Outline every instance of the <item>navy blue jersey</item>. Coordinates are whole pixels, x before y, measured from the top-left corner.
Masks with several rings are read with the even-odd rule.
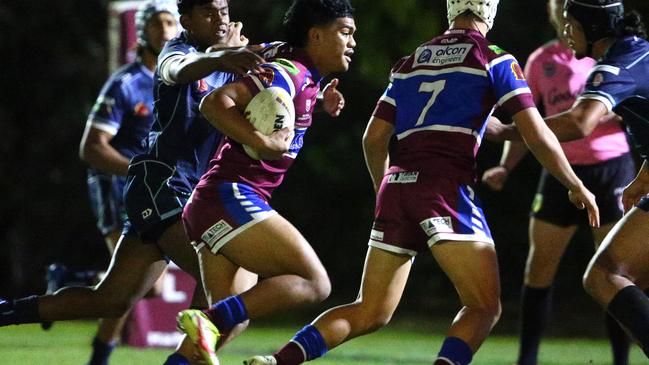
[[[104,85],[88,118],[87,122],[94,128],[107,132],[113,136],[109,144],[124,156],[130,159],[135,155],[146,152],[147,144],[147,137],[153,122],[153,73],[140,62],[135,62],[124,66],[115,72]]]
[[[199,104],[202,98],[211,91],[233,80],[235,76],[229,73],[216,72],[204,78],[188,84],[174,84],[169,78],[166,65],[187,54],[198,52],[196,48],[188,42],[186,30],[177,37],[169,41],[159,55],[154,84],[154,103],[155,119],[150,136],[150,156],[176,168],[168,184],[174,191],[184,194],[190,194],[203,173],[207,170],[209,162],[222,135],[214,128],[208,122],[199,111]]]
[[[609,111],[613,111],[623,118],[632,139],[642,157],[647,159],[649,155],[649,41],[633,36],[618,39],[610,48],[602,60],[598,62],[591,72],[586,88],[579,99],[591,99],[598,100],[605,104]]]

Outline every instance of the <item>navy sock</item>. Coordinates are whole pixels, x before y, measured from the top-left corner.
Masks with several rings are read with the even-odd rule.
[[[187,358],[186,358],[182,355],[176,352],[169,356],[165,362],[164,361],[163,365],[190,365],[190,363]]]
[[[0,326],[3,326],[15,324],[38,323],[42,321],[38,311],[38,296],[31,296],[11,301],[5,302],[1,311],[0,312]]]
[[[115,343],[106,343],[95,337],[92,344],[93,351],[90,360],[86,365],[107,365],[110,356],[115,347]]]
[[[541,339],[551,315],[552,301],[552,288],[536,288],[525,286],[523,288],[521,304],[521,320],[519,353],[517,365],[536,365],[537,361],[539,347]]]
[[[322,336],[315,326],[311,325],[307,325],[303,329],[296,333],[292,340],[288,343],[273,356],[277,359],[279,365],[295,365],[300,364],[306,361],[310,361],[325,355],[328,350],[327,346]]]
[[[608,313],[606,313],[606,326],[608,335],[611,345],[614,365],[628,365],[629,361],[630,339],[619,323]]]
[[[234,326],[247,320],[248,316],[245,306],[239,295],[229,297],[215,304],[205,312],[213,323],[214,323],[221,333],[228,333]]]
[[[609,304],[607,309],[609,313],[631,333],[634,338],[638,341],[646,356],[649,357],[649,299],[645,293],[635,285],[631,285],[624,288],[618,292]]]
[[[467,343],[458,337],[447,337],[444,341],[439,353],[436,363],[444,364],[445,361],[451,365],[466,365],[470,363],[473,356],[473,352]]]

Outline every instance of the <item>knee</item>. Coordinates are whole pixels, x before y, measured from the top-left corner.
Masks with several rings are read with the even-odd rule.
[[[483,302],[478,305],[470,306],[466,306],[474,312],[478,312],[484,320],[490,322],[494,325],[497,323],[500,318],[502,311],[502,306],[500,301],[498,298],[490,299]]]
[[[356,327],[360,329],[362,333],[369,333],[377,331],[388,324],[390,321],[394,312],[383,306],[372,306],[367,303],[357,302],[356,304],[359,309],[356,313]]]
[[[310,280],[309,281],[312,293],[311,302],[315,304],[319,303],[327,299],[331,292],[331,283],[329,278],[325,270],[323,269]]]

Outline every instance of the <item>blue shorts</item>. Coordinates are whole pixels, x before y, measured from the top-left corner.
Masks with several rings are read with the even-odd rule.
[[[429,250],[430,247],[440,241],[472,241],[493,244],[493,239],[479,201],[470,186],[449,177],[427,175],[414,171],[386,174],[383,180],[377,196],[374,222],[368,245],[391,252],[413,256],[420,252]]]
[[[144,155],[134,157],[129,166],[125,189],[124,198],[128,221],[122,233],[126,235],[137,234],[145,242],[157,241],[162,234],[171,226],[180,220],[183,208],[189,197],[174,190],[168,183],[175,170],[172,166]]]
[[[117,231],[122,229],[127,218],[126,212],[124,207],[123,192],[126,179],[122,176],[110,175],[101,173],[94,170],[88,170],[87,182],[90,200],[93,212],[97,221],[97,226],[101,234],[105,236],[112,232]]]
[[[604,225],[615,222],[623,216],[623,208],[621,199],[624,187],[632,181],[636,172],[635,164],[630,154],[626,154],[594,165],[572,165],[573,169],[578,177],[582,180],[585,186],[595,195],[600,214],[600,223]],[[544,170],[542,174],[532,208],[531,215],[535,218],[558,226],[565,227],[576,225],[588,225],[587,211],[578,209],[568,200],[568,190]]]
[[[190,239],[194,243],[197,250],[204,246],[208,247],[212,252],[216,253],[233,238],[253,225],[266,219],[276,213],[269,205],[265,198],[251,187],[242,183],[219,182],[214,185],[198,185],[183,212],[183,222]]]

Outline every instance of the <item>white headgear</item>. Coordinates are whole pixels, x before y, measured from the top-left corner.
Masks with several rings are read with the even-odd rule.
[[[142,4],[142,5],[135,14],[135,21],[138,44],[145,47],[149,46],[149,41],[146,32],[146,26],[153,15],[162,12],[167,12],[174,16],[178,25],[178,21],[179,17],[176,5],[174,1],[166,0],[151,0]]]
[[[447,0],[447,15],[449,24],[458,16],[466,11],[470,11],[485,22],[491,30],[497,11],[499,0]]]

